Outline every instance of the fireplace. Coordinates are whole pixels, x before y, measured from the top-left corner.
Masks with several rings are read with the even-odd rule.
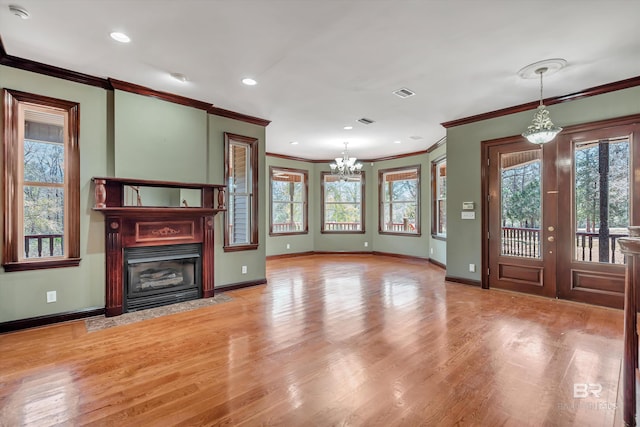
[[[93,209],[105,214],[106,277],[105,316],[116,316],[128,311],[134,311],[199,298],[214,297],[214,215],[225,210],[225,185],[187,183],[121,178],[93,178],[95,186],[95,205]],[[132,189],[137,193],[142,187],[152,189],[147,194],[151,195],[179,193],[178,203],[168,206],[158,206],[158,197],[153,200],[157,203],[149,207],[143,204],[147,197],[137,197],[133,206],[127,199],[127,190]],[[159,203],[164,203],[171,198],[165,198]],[[194,190],[198,197],[192,196]]]
[[[124,283],[125,287],[124,298],[124,311],[129,312],[200,298],[202,294],[202,277],[201,244],[186,244],[184,245],[167,245],[155,247],[139,247],[125,248],[124,253],[125,272]]]

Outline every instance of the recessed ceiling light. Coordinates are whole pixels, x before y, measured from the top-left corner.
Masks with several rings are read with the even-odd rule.
[[[19,6],[15,5],[9,5],[9,9],[11,13],[19,17],[24,20],[29,19],[30,15],[27,10]]]
[[[400,140],[399,140],[392,141],[396,144],[400,144],[402,142]]]
[[[252,86],[257,84],[257,81],[251,78],[243,78],[242,81],[243,84],[247,85]]]
[[[291,141],[290,144],[293,145],[298,145],[298,141]]]
[[[352,130],[353,128],[353,126],[344,126],[344,130]]]
[[[181,73],[170,73],[170,76],[176,80],[182,83],[186,83],[188,80],[187,76]]]
[[[114,40],[123,43],[128,43],[131,41],[130,37],[125,34],[121,32],[112,32],[111,34],[110,32],[110,37]]]

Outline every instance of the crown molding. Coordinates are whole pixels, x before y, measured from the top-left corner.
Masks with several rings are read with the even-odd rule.
[[[109,82],[105,79],[46,64],[9,55],[6,51],[0,36],[0,65],[7,66],[41,74],[91,86],[99,87],[105,89],[110,89]]]
[[[200,101],[166,92],[159,91],[143,86],[118,80],[109,78],[109,82],[112,88],[115,89],[129,92],[144,96],[147,96],[166,101],[206,111],[211,107],[211,103]]]
[[[241,121],[252,124],[258,125],[264,127],[268,126],[271,122],[268,120],[224,109],[210,105],[207,111],[210,114],[233,119]]]
[[[544,99],[543,103],[547,106],[573,101],[584,98],[603,94],[633,87],[640,86],[640,76],[627,79],[598,86],[582,90],[571,94]],[[454,120],[441,123],[442,127],[449,128],[499,117],[530,110],[534,110],[539,104],[539,100],[527,103],[518,105],[476,115]]]
[[[267,152],[265,155],[269,157],[281,158],[282,159],[297,161],[302,161],[302,162],[319,164],[324,163],[328,163],[334,161],[334,159],[308,159],[300,157],[297,157],[274,153]],[[426,154],[430,152],[428,149],[420,151],[396,155],[378,158],[368,159],[357,159],[361,162],[367,163],[383,161],[392,160]]]
[[[432,145],[426,150],[429,154],[437,149],[443,145],[445,145],[447,141],[447,140],[446,136],[444,136],[434,144]]]
[[[287,160],[299,161],[309,163],[314,163],[315,161],[308,159],[300,157],[291,156],[274,153],[267,152],[264,154],[268,157],[270,157],[279,158]],[[317,161],[320,162],[325,162],[323,161]]]

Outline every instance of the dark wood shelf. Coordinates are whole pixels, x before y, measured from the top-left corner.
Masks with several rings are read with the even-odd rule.
[[[184,188],[193,189],[215,188],[217,189],[221,188],[223,189],[227,187],[224,185],[200,183],[184,182],[153,180],[129,178],[111,177],[94,177],[91,179],[95,182],[97,180],[104,180],[105,182],[116,183],[123,185],[136,185],[154,187]]]

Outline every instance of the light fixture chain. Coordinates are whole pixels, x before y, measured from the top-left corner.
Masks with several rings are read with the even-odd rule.
[[[544,72],[540,72],[540,104],[541,106],[544,105],[543,102],[543,76]]]

